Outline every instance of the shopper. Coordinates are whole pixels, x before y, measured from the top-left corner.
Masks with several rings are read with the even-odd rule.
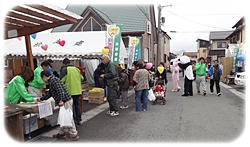
[[[136,66],[138,67],[138,69],[135,73],[134,78],[133,76],[134,85],[133,85],[135,90],[136,100],[136,111],[138,112],[142,110],[143,111],[147,111],[148,97],[149,84],[150,78],[150,74],[144,67],[142,62],[138,62]],[[141,107],[141,98],[143,101],[142,109]]]
[[[201,86],[201,87],[203,91],[203,94],[205,97],[206,93],[206,79],[205,81],[206,75],[206,64],[204,63],[205,61],[206,60],[202,57],[200,57],[198,61],[198,64],[197,62],[195,66],[196,74],[196,82],[197,94],[201,94],[200,89],[200,84]]]
[[[218,64],[218,60],[214,60],[214,65],[210,67],[209,72],[208,70],[208,74],[210,78],[210,91],[212,95],[213,93],[214,89],[213,91],[214,84],[215,82],[217,94],[219,96],[221,95],[220,91],[220,87],[219,83],[222,75],[222,70],[220,66]]]
[[[81,125],[82,121],[81,114],[82,116],[82,112],[80,106],[80,96],[82,93],[82,87],[81,82],[83,81],[83,77],[81,74],[79,69],[71,64],[70,65],[70,61],[67,57],[63,60],[63,64],[66,66],[61,70],[60,77],[61,81],[65,84],[69,92],[73,99],[73,112],[74,120],[77,125]]]
[[[118,108],[116,100],[118,97],[117,91],[118,89],[118,74],[117,67],[111,60],[110,62],[110,57],[107,55],[103,55],[101,58],[101,59],[104,64],[104,69],[105,73],[100,75],[101,78],[104,79],[106,85],[107,91],[107,100],[109,104],[109,111],[105,114],[112,116],[118,116],[119,114]]]
[[[163,72],[161,74],[157,68],[156,73],[155,75],[157,80],[158,78],[159,80],[159,78],[163,80],[164,82],[165,87],[168,82],[167,77],[167,70],[166,70],[163,62],[160,62],[159,66],[164,68]]]
[[[41,66],[38,66],[34,71],[34,77],[33,81],[28,83],[29,84],[28,91],[31,96],[35,98],[39,98],[42,97],[42,89],[46,87],[46,83],[41,79],[41,75],[40,77],[42,71],[47,70],[48,70],[49,66],[49,62],[47,61],[43,61],[41,64]]]
[[[121,92],[122,102],[122,106],[121,104],[120,109],[127,109],[129,107],[127,101],[128,101],[127,96],[128,96],[129,82],[129,77],[128,73],[126,69],[121,69],[121,72],[119,74],[118,85],[119,83],[119,88]]]
[[[66,110],[68,109],[72,110],[73,106],[73,101],[71,96],[65,85],[61,82],[61,80],[53,75],[50,74],[49,71],[42,71],[40,75],[43,81],[50,84],[50,89],[44,96],[37,100],[40,101],[41,101],[49,99],[51,96],[55,100],[55,104],[56,106],[58,105],[59,107],[64,106]],[[60,127],[59,131],[58,133],[53,135],[53,138],[62,139],[64,139],[70,141],[77,140],[79,139],[78,132],[75,125],[74,119],[72,119],[71,122],[72,122],[72,126],[70,127]]]
[[[36,99],[35,99],[30,95],[26,89],[25,84],[25,82],[29,82],[33,80],[34,76],[34,74],[32,70],[28,67],[25,67],[23,71],[18,75],[16,76],[9,82],[7,87],[4,92],[4,96],[5,100],[13,104],[15,104],[19,103],[23,100],[27,102],[33,102],[37,103]]]

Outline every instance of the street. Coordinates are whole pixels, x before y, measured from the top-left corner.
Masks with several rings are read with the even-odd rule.
[[[228,142],[236,140],[242,133],[244,129],[245,112],[245,100],[235,95],[225,88],[221,87],[221,91],[222,95],[219,97],[216,95],[210,95],[209,90],[209,80],[207,83],[207,88],[208,92],[206,96],[196,94],[196,87],[194,82],[193,85],[194,96],[185,97],[181,97],[183,90],[176,92],[172,92],[172,82],[170,77],[168,77],[169,81],[168,84],[166,105],[160,105],[160,102],[155,105],[151,105],[151,102],[148,103],[148,110],[145,112],[135,112],[134,95],[133,91],[130,91],[129,104],[129,108],[124,110],[120,110],[120,116],[112,117],[105,114],[108,109],[108,103],[105,103],[99,106],[93,111],[91,110],[82,115],[83,119],[86,118],[85,122],[77,128],[80,138],[77,142],[158,142]],[[183,87],[183,80],[180,76],[179,86]],[[57,128],[46,135],[56,133],[58,132]],[[64,140],[52,140],[56,142],[64,142]]]
[[[172,82],[170,77],[168,77],[169,80],[167,92],[166,105],[160,105],[160,102],[155,105],[151,105],[151,102],[148,103],[148,110],[145,112],[135,112],[134,95],[133,91],[129,91],[129,108],[124,110],[120,110],[120,115],[116,117],[111,117],[105,114],[108,109],[108,103],[105,103],[87,112],[81,116],[85,122],[77,128],[80,138],[77,142],[228,142],[233,141],[239,137],[244,129],[244,122],[245,116],[244,112],[245,100],[232,93],[227,89],[221,86],[221,96],[207,94],[206,96],[196,94],[196,87],[194,82],[193,85],[194,96],[185,97],[181,97],[183,90],[176,92],[172,92]],[[51,137],[53,133],[57,133],[58,128],[33,139],[37,142],[42,141],[45,136],[47,140],[58,142],[65,141],[63,140],[56,140]],[[179,86],[183,87],[183,80],[180,76]],[[209,92],[209,82],[207,82],[207,89]]]

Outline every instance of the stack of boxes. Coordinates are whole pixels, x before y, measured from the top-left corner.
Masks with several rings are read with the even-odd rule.
[[[91,90],[89,90],[88,95],[88,103],[101,104],[105,101],[106,101],[106,99],[104,93],[104,89],[100,88],[94,88]]]

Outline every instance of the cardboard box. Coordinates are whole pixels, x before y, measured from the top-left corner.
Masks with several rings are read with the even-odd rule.
[[[102,97],[90,97],[89,95],[88,99],[88,103],[99,104],[105,103],[104,102],[105,97],[104,96]]]
[[[90,97],[104,97],[104,91],[96,92],[90,92],[89,90],[88,95]]]
[[[38,117],[37,119],[38,125],[38,129],[42,128],[43,126],[44,128],[44,118],[42,118],[42,119]]]
[[[29,134],[29,132],[33,132],[34,131],[38,129],[38,126],[37,115],[32,113],[30,118],[30,114],[28,114],[24,116],[23,117],[23,130],[24,134]],[[29,130],[30,128],[30,131]]]

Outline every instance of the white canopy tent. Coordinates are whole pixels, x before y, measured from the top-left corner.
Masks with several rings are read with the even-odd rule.
[[[93,83],[93,73],[98,64],[98,59],[102,54],[102,49],[106,44],[106,31],[92,31],[90,32],[68,32],[52,33],[48,33],[34,34],[30,35],[31,39],[32,55],[38,59],[38,65],[43,60],[49,58],[53,60],[62,60],[66,57],[72,60],[77,59],[82,59],[84,67],[88,68],[86,73],[87,79],[89,83]],[[25,37],[19,38],[15,38],[4,40],[4,56],[7,58],[15,58],[20,57],[26,58],[26,54]],[[124,63],[124,58],[127,58],[127,54],[124,43],[121,38],[120,55],[120,61]],[[87,58],[90,61],[86,61]]]

